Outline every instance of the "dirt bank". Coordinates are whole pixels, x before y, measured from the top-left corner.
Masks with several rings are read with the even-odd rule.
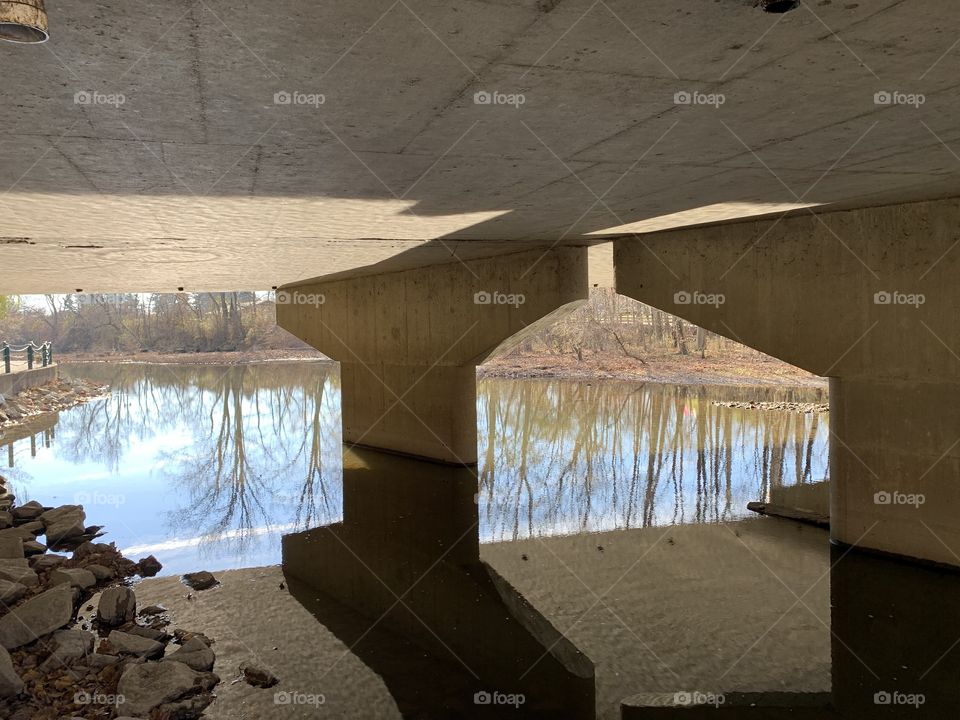
[[[707,385],[783,385],[827,388],[828,380],[746,348],[734,353],[728,352],[722,357],[691,355],[680,355],[673,351],[665,351],[645,357],[642,361],[623,356],[603,355],[585,355],[582,361],[571,355],[514,355],[492,358],[477,369],[480,377],[594,379],[612,379],[660,383]]]
[[[210,352],[186,353],[164,353],[147,351],[133,354],[125,353],[77,353],[60,355],[57,359],[63,364],[87,362],[157,364],[222,365],[231,365],[248,363],[278,361],[319,360],[330,360],[319,352],[311,349],[273,349],[271,350]]]

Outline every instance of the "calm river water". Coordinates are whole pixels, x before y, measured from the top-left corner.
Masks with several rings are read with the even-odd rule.
[[[60,413],[0,439],[0,472],[11,480],[18,498],[47,504],[82,503],[87,509],[88,523],[105,525],[110,539],[133,558],[153,553],[164,563],[164,574],[277,564],[280,560],[279,534],[341,519],[342,487],[339,388],[337,375],[327,363],[300,362],[234,366],[121,365],[88,364],[65,367],[63,373],[111,385],[111,396]],[[714,404],[729,400],[823,401],[826,393],[817,390],[656,385],[632,383],[486,379],[479,382],[478,411],[480,538],[484,542],[655,525],[714,522],[747,517],[746,502],[765,499],[771,487],[818,481],[827,477],[828,416],[824,415],[735,409]]]

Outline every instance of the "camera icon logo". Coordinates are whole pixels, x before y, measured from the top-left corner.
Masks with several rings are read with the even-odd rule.
[[[492,294],[486,291],[480,291],[474,294],[474,303],[478,305],[488,305],[492,303],[493,299]]]
[[[485,691],[479,691],[474,694],[474,705],[490,705],[492,702],[492,696],[489,692]]]
[[[891,105],[893,102],[893,96],[890,92],[886,91],[877,91],[874,96],[874,101],[876,105]]]
[[[291,303],[291,296],[289,292],[285,291],[276,291],[276,305],[287,305]]]
[[[892,702],[892,697],[890,693],[886,691],[880,691],[874,694],[874,703],[878,705],[890,705]]]
[[[291,693],[284,691],[279,691],[274,693],[274,705],[287,705],[291,704]]]
[[[680,305],[687,305],[691,304],[693,298],[690,292],[684,291],[680,291],[674,294],[674,303]]]
[[[490,92],[485,90],[481,90],[474,94],[474,103],[478,105],[488,105],[492,103],[493,98]]]
[[[90,91],[83,90],[77,91],[74,95],[74,100],[75,104],[82,105],[91,105],[93,101],[93,95]]]
[[[889,492],[885,491],[879,491],[874,494],[874,503],[878,505],[887,505],[891,504],[892,500],[892,496]]]
[[[693,698],[691,693],[686,691],[683,691],[675,693],[674,698],[674,704],[679,705],[688,706],[693,702]]]
[[[679,91],[674,94],[674,103],[678,105],[688,105],[692,104],[693,99],[691,93],[686,91]]]
[[[292,102],[292,93],[285,91],[280,91],[274,94],[274,105],[290,105]]]
[[[891,304],[893,298],[891,293],[886,291],[880,291],[874,294],[874,303],[878,305],[887,305]]]

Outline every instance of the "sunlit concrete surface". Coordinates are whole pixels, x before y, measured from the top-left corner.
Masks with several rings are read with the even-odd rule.
[[[0,45],[4,82],[0,107],[1,290],[9,293],[270,287],[386,260],[440,238],[416,257],[416,265],[560,243],[583,243],[585,234],[618,228],[659,229],[755,215],[788,205],[888,202],[960,191],[956,36],[960,19],[938,0],[805,3],[789,14],[766,15],[750,0],[693,3],[568,0],[313,3],[257,0],[251,3],[171,1],[143,7],[117,0],[52,3],[49,43],[37,46]]]

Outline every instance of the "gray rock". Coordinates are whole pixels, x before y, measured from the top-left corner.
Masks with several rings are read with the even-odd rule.
[[[60,565],[68,559],[66,556],[48,553],[30,558],[30,565],[36,572],[42,572],[50,570]]]
[[[10,650],[34,641],[40,637],[61,628],[73,620],[74,596],[69,585],[60,585],[35,596],[12,610],[0,619],[0,645]]]
[[[212,670],[215,660],[215,654],[207,645],[198,638],[190,639],[175,652],[163,658],[164,661],[170,661],[181,662],[187,665],[194,670],[199,671],[208,671]]]
[[[117,656],[97,653],[93,653],[85,659],[85,664],[89,667],[96,669],[101,669],[110,665],[114,665],[122,660]]]
[[[49,581],[51,585],[56,585],[68,583],[74,587],[85,589],[92,587],[96,584],[96,577],[89,570],[82,568],[57,568],[50,572],[49,577]]]
[[[12,514],[8,511],[0,510],[0,529],[5,529],[11,527],[13,524],[13,518]]]
[[[200,591],[210,588],[220,583],[210,572],[204,571],[194,573],[188,573],[182,576],[182,582],[195,590]]]
[[[46,526],[40,520],[35,520],[33,521],[27,522],[17,526],[18,530],[29,532],[35,537],[43,533]]]
[[[0,578],[12,582],[17,582],[30,588],[39,586],[39,579],[35,571],[29,568],[26,559],[14,560],[16,559],[8,559],[6,560],[0,560]]]
[[[66,505],[44,512],[39,519],[45,524],[47,540],[50,545],[64,540],[84,534],[86,515],[81,505]]]
[[[22,584],[17,582],[13,582],[4,579],[0,579],[0,607],[10,607],[27,594],[28,588]]]
[[[20,693],[23,688],[23,683],[15,671],[9,654],[6,649],[0,646],[0,698],[14,696]]]
[[[94,575],[98,581],[103,581],[111,579],[115,576],[115,572],[111,568],[98,564],[91,564],[86,566],[86,569]]]
[[[162,643],[136,635],[114,630],[109,635],[107,639],[110,645],[116,653],[131,655],[153,659],[160,657],[163,653],[165,648]]]
[[[269,671],[259,666],[248,663],[244,663],[239,668],[246,682],[253,686],[261,688],[269,688],[275,685],[279,682],[278,678]]]
[[[12,516],[18,520],[33,520],[39,517],[43,514],[44,510],[43,506],[37,501],[30,501],[11,510]]]
[[[143,577],[152,577],[158,574],[162,568],[162,564],[152,555],[148,556],[148,557],[140,559],[137,564],[139,574]]]
[[[56,647],[53,652],[40,667],[44,671],[54,668],[59,668],[67,666],[73,661],[91,654],[95,640],[94,635],[90,632],[80,629],[70,629],[55,632],[51,638]]]
[[[36,540],[36,534],[29,529],[28,525],[20,525],[22,526],[13,527],[2,530],[0,530],[0,541],[9,538],[19,538],[24,541]]]
[[[136,614],[136,598],[133,590],[127,587],[108,587],[101,595],[98,606],[98,619],[107,626],[117,626],[133,620]]]
[[[22,537],[9,537],[0,537],[0,558],[22,558],[25,556],[23,543],[25,542]]]
[[[22,549],[25,556],[30,557],[42,554],[46,552],[47,546],[35,540],[22,542]]]
[[[145,716],[155,707],[178,700],[189,694],[196,692],[199,687],[209,686],[210,680],[200,673],[194,671],[182,663],[176,662],[163,662],[161,663],[140,663],[132,665],[122,675],[117,688],[117,694],[124,696],[123,711],[136,715]]]

